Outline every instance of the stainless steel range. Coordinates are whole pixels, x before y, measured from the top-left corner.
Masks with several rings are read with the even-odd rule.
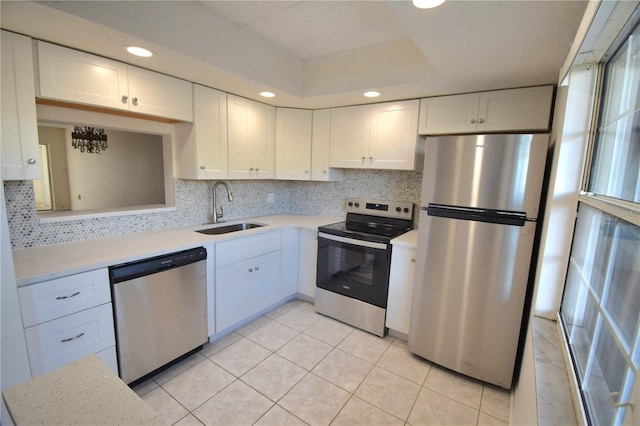
[[[318,253],[315,307],[317,312],[334,318],[382,337],[388,333],[385,324],[392,247],[390,241],[413,228],[413,203],[375,200],[348,197],[345,201],[347,216],[345,221],[318,228]]]

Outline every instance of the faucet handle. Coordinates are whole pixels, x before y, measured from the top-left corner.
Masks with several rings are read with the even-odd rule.
[[[218,218],[220,218],[224,217],[223,207],[221,205],[220,208],[220,213],[218,214],[217,215]]]

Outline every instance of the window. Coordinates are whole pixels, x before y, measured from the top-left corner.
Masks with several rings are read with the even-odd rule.
[[[596,135],[587,188],[589,194],[581,196],[564,293],[560,312],[587,415],[592,424],[621,424],[628,408],[619,404],[630,400],[640,361],[640,109],[640,26],[636,28],[605,65],[601,104],[599,112],[599,127]]]

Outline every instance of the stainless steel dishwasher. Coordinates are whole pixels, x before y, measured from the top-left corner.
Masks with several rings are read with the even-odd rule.
[[[207,319],[206,271],[205,262],[207,253],[204,247],[192,249],[152,258],[109,267],[116,333],[116,344],[120,378],[126,383],[132,383],[190,352],[200,349],[208,340]]]

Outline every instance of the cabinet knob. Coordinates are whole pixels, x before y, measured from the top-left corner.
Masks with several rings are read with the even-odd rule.
[[[122,103],[125,103],[126,104],[128,100],[128,96],[127,95],[123,95],[121,98]]]
[[[260,270],[259,269],[259,266],[257,266],[253,269],[256,271]]]
[[[415,263],[416,259],[414,258],[412,258],[411,261],[413,263]]]
[[[309,174],[309,171],[307,170],[306,169],[304,173],[306,174]]]
[[[27,162],[29,165],[33,165],[36,164],[36,160],[32,158],[31,158],[27,160]]]
[[[200,169],[204,170],[206,168],[204,167],[206,166],[202,165],[201,164]]]
[[[249,267],[248,272],[252,273],[250,272],[253,272],[253,270],[254,269],[250,268]]]
[[[323,174],[327,174],[327,170],[323,170],[322,172]]]
[[[470,123],[473,124],[477,123],[476,122],[476,119],[471,119]]]
[[[365,156],[362,156],[362,160],[364,161],[366,159]]]
[[[250,168],[249,171],[253,171],[254,169],[255,168]]]
[[[478,123],[482,124],[483,123],[486,121],[482,118],[481,117],[478,121]]]
[[[256,168],[255,171],[258,172],[259,170],[259,168]]]
[[[138,99],[137,97],[133,97],[132,100],[132,104],[135,106],[139,105],[138,104]]]

